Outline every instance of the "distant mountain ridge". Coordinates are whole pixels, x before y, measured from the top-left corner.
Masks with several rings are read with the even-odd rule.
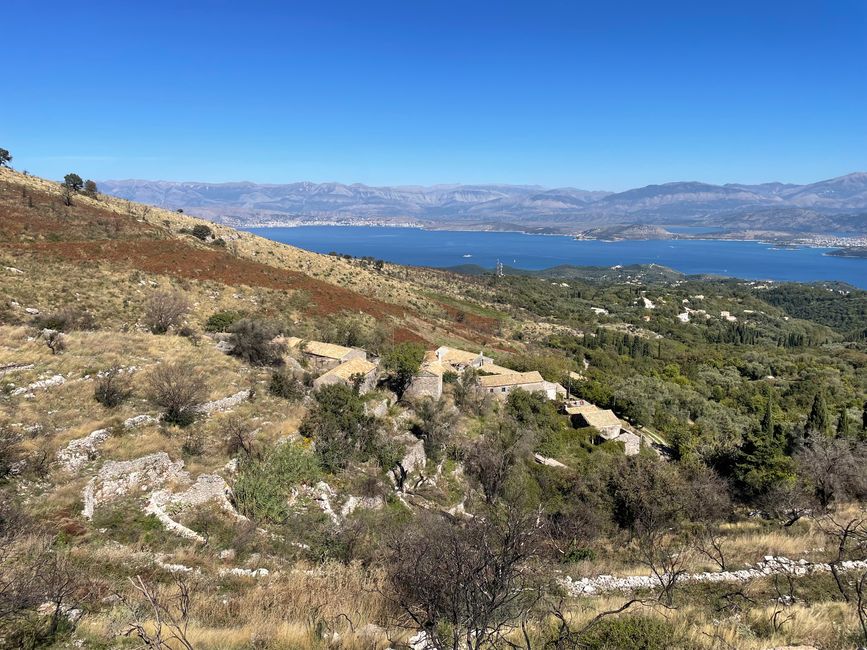
[[[692,181],[650,185],[617,193],[569,188],[546,188],[538,186],[493,184],[377,187],[358,184],[300,182],[285,184],[175,182],[171,181],[121,180],[100,181],[100,189],[109,195],[179,210],[238,227],[266,224],[329,223],[373,223],[414,224],[429,227],[462,227],[492,230],[516,222],[527,228],[549,227],[564,231],[609,224],[693,225],[790,231],[825,231],[836,228],[867,232],[867,173],[861,172],[805,185],[778,183],[716,185]]]

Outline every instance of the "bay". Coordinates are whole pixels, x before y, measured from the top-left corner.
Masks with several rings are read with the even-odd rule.
[[[319,253],[335,252],[360,257],[368,256],[405,265],[440,267],[474,264],[493,269],[498,259],[505,265],[528,270],[539,270],[563,264],[606,267],[635,264],[659,264],[687,274],[714,274],[745,279],[808,282],[824,280],[842,281],[867,290],[867,260],[829,256],[826,248],[776,248],[771,244],[749,241],[705,240],[653,240],[606,242],[597,240],[578,240],[565,236],[534,235],[512,232],[455,231],[387,227],[349,226],[256,227],[249,231],[263,237]]]

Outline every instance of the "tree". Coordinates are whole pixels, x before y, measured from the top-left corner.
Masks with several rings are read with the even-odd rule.
[[[0,167],[8,166],[12,159],[10,152],[6,149],[0,148]]]
[[[864,402],[862,413],[862,430],[866,432],[867,432],[867,401]]]
[[[89,179],[84,182],[83,190],[86,195],[92,198],[96,197],[98,191],[97,184],[92,180]]]
[[[742,496],[748,499],[756,499],[766,494],[773,489],[794,480],[792,461],[784,452],[785,444],[775,427],[773,435],[768,435],[762,430],[754,430],[747,433],[735,460],[734,477]]]
[[[458,421],[458,416],[454,408],[448,406],[441,400],[435,400],[427,396],[415,403],[413,408],[416,414],[416,422],[413,428],[413,434],[423,441],[427,457],[437,461],[441,457],[442,451],[450,440]]]
[[[413,378],[418,371],[424,358],[425,348],[416,342],[405,342],[396,345],[384,353],[382,357],[382,364],[384,369],[389,372],[391,386],[398,395],[402,396],[411,383]]]
[[[286,347],[273,341],[277,334],[276,328],[268,323],[253,319],[242,319],[234,324],[231,329],[232,334],[231,341],[232,347],[230,354],[239,358],[252,365],[259,366],[276,365],[282,363],[282,357]]]
[[[536,513],[526,513],[511,508],[490,512],[467,521],[446,518],[437,514],[425,513],[386,543],[387,596],[402,614],[402,625],[425,631],[429,645],[439,650],[444,648],[474,650],[491,647],[518,647],[506,641],[509,634],[523,624],[543,593],[542,579],[532,565],[542,545],[538,543],[540,524]]]
[[[836,430],[836,438],[848,438],[850,435],[850,423],[848,413],[848,409],[846,405],[841,407]]]
[[[164,409],[163,421],[180,426],[187,426],[194,421],[201,403],[206,393],[206,381],[203,373],[189,363],[181,362],[159,364],[151,373],[149,379],[149,398],[155,404]]]
[[[353,458],[364,461],[377,454],[385,448],[380,444],[379,426],[375,417],[368,415],[365,411],[363,399],[356,390],[342,384],[335,384],[321,387],[316,393],[316,406],[309,411],[301,425],[299,431],[303,436],[314,440],[316,455],[325,470],[333,472],[345,468]]]
[[[165,334],[170,328],[179,326],[191,307],[184,293],[178,291],[159,291],[152,295],[145,307],[144,323],[153,334]]]
[[[823,391],[819,390],[816,394],[813,401],[810,413],[807,420],[805,432],[808,438],[817,435],[827,435],[830,428],[830,420],[826,403]]]
[[[191,229],[191,234],[198,239],[204,241],[211,237],[213,233],[211,228],[204,224],[197,224]]]
[[[78,174],[70,173],[65,175],[63,185],[70,190],[74,192],[78,192],[83,188],[84,182],[82,178]]]
[[[773,392],[769,384],[767,391],[767,400],[765,412],[762,422],[762,431],[767,436],[773,436],[774,432],[773,407]]]

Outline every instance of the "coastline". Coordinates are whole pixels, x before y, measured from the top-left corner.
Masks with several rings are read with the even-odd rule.
[[[681,233],[672,233],[671,237],[660,238],[648,237],[644,238],[634,237],[607,239],[592,237],[579,237],[579,233],[530,232],[526,230],[469,228],[458,225],[450,225],[439,227],[431,227],[425,224],[412,223],[376,222],[369,223],[321,222],[272,223],[268,223],[239,226],[232,226],[242,230],[252,232],[265,229],[316,227],[373,228],[388,228],[425,231],[430,232],[459,232],[506,233],[545,237],[563,237],[579,241],[594,241],[602,243],[680,241],[695,241],[753,243],[769,246],[778,251],[796,250],[803,248],[825,250],[825,255],[849,259],[867,259],[867,256],[859,255],[834,254],[835,252],[861,248],[858,244],[848,245],[803,241],[783,241],[767,239],[718,236],[712,237],[704,233],[694,236]]]

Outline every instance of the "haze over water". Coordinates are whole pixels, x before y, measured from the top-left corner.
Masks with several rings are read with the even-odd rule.
[[[432,231],[409,228],[340,226],[305,226],[301,227],[254,228],[251,232],[270,239],[320,253],[338,252],[359,257],[370,256],[405,265],[440,267],[474,264],[493,269],[498,259],[508,266],[531,270],[543,269],[563,264],[582,266],[604,266],[656,263],[687,274],[715,274],[746,279],[807,282],[826,280],[842,281],[867,290],[867,260],[829,256],[830,249],[816,248],[778,249],[767,243],[717,240],[654,240],[607,242],[592,240],[579,241],[565,236],[544,236],[510,232]]]

